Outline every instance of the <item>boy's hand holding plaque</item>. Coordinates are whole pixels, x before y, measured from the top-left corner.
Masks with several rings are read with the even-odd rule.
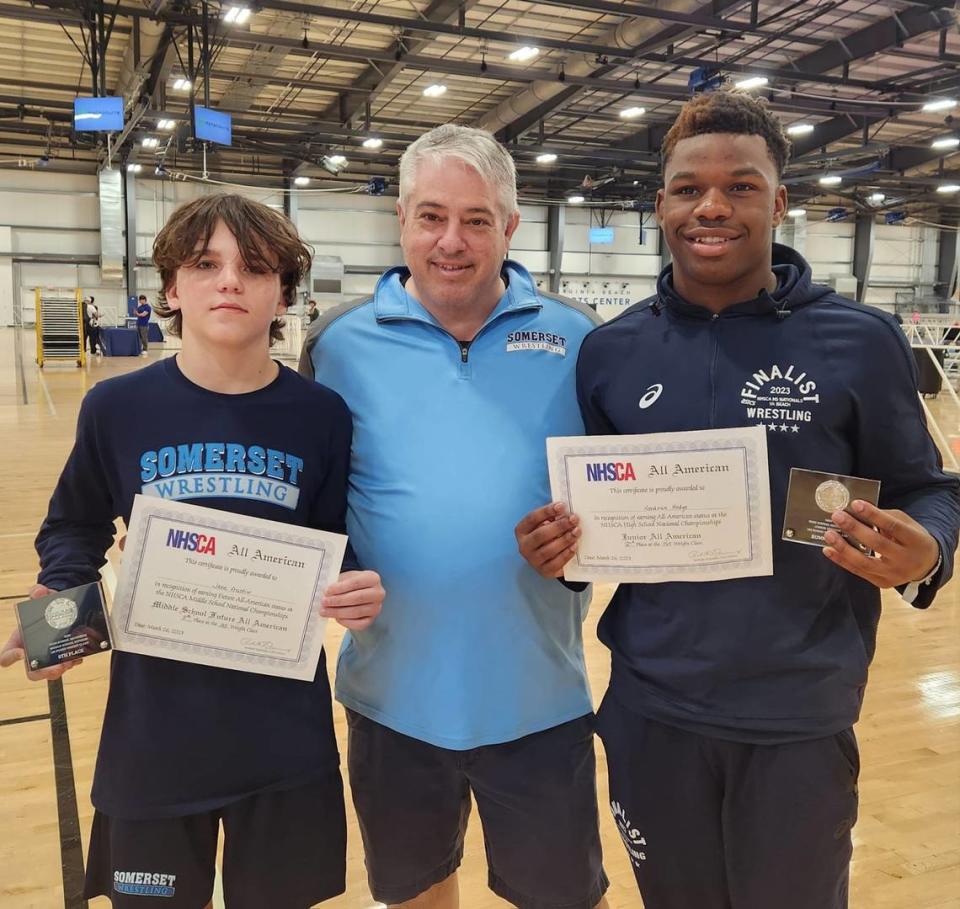
[[[28,667],[34,671],[48,668],[110,650],[111,646],[102,588],[99,583],[90,583],[21,602],[16,605],[16,613]]]
[[[862,546],[845,534],[831,519],[833,512],[848,511],[852,501],[859,499],[877,506],[880,489],[880,481],[794,468],[790,472],[782,535],[783,540],[821,547],[826,545],[824,535],[832,529],[862,551],[866,551]]]

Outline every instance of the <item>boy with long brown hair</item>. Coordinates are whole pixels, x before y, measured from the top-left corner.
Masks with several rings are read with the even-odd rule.
[[[167,495],[235,513],[343,533],[352,423],[341,397],[270,359],[270,343],[281,336],[282,317],[310,263],[310,253],[288,220],[266,206],[234,195],[215,195],[179,207],[156,238],[153,255],[164,285],[157,311],[184,340],[181,352],[136,372],[99,383],[83,401],[74,446],[56,488],[36,543],[42,569],[32,597],[97,580],[119,516],[128,521],[135,495],[156,484],[160,463],[168,465],[179,482],[163,485]],[[322,657],[312,683],[116,652],[91,797],[96,808],[88,860],[85,896],[107,895],[116,907],[143,907],[144,896],[163,897],[163,906],[198,909],[211,899],[219,824],[225,826],[224,891],[230,909],[304,909],[344,891],[345,815],[326,670]],[[347,571],[325,593],[322,613],[353,629],[370,625],[385,595],[376,572]],[[11,665],[24,655],[16,632],[0,654],[0,665]],[[36,679],[59,677],[70,665],[29,674]]]

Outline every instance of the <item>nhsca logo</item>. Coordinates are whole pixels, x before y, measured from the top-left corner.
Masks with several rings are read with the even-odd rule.
[[[198,553],[216,555],[216,538],[191,531],[174,529],[168,531],[166,546]]]
[[[607,462],[603,463],[586,463],[587,482],[595,482],[599,481],[610,482],[637,480],[632,462]]]
[[[566,341],[565,337],[550,333],[539,331],[516,331],[508,333],[506,340],[506,351],[537,350],[544,350],[562,356],[566,356]]]
[[[114,890],[123,894],[142,896],[173,897],[175,893],[175,887],[176,875],[145,872],[114,871]]]

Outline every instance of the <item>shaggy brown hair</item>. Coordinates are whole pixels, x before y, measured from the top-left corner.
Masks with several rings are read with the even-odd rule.
[[[168,330],[179,337],[182,329],[182,312],[168,308],[165,291],[174,283],[179,267],[196,265],[202,256],[219,222],[223,222],[236,239],[244,263],[248,268],[276,272],[280,277],[284,303],[289,307],[294,303],[297,287],[308,272],[312,261],[312,251],[300,238],[293,224],[283,215],[265,205],[234,194],[215,194],[184,204],[176,209],[156,237],[153,247],[153,261],[161,276],[162,288],[155,309],[156,315],[168,320]],[[282,339],[283,320],[275,318],[270,326],[270,343]]]
[[[699,135],[713,133],[722,133],[740,135],[759,135],[765,140],[770,156],[776,167],[778,179],[782,176],[790,155],[790,143],[785,135],[780,121],[770,112],[764,99],[757,99],[741,91],[721,90],[715,92],[698,95],[684,104],[675,122],[665,137],[661,149],[661,164],[664,169],[678,141]]]

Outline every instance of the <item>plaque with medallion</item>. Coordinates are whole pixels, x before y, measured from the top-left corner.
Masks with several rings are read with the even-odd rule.
[[[43,669],[73,660],[109,651],[111,644],[103,591],[99,581],[64,590],[18,603],[15,609],[28,665],[31,670]]]
[[[842,532],[830,517],[836,511],[846,511],[856,518],[850,510],[851,503],[857,499],[878,505],[880,481],[797,468],[791,468],[785,510],[782,540],[822,547],[826,545],[824,535],[832,529],[854,546],[870,555],[873,553]]]

